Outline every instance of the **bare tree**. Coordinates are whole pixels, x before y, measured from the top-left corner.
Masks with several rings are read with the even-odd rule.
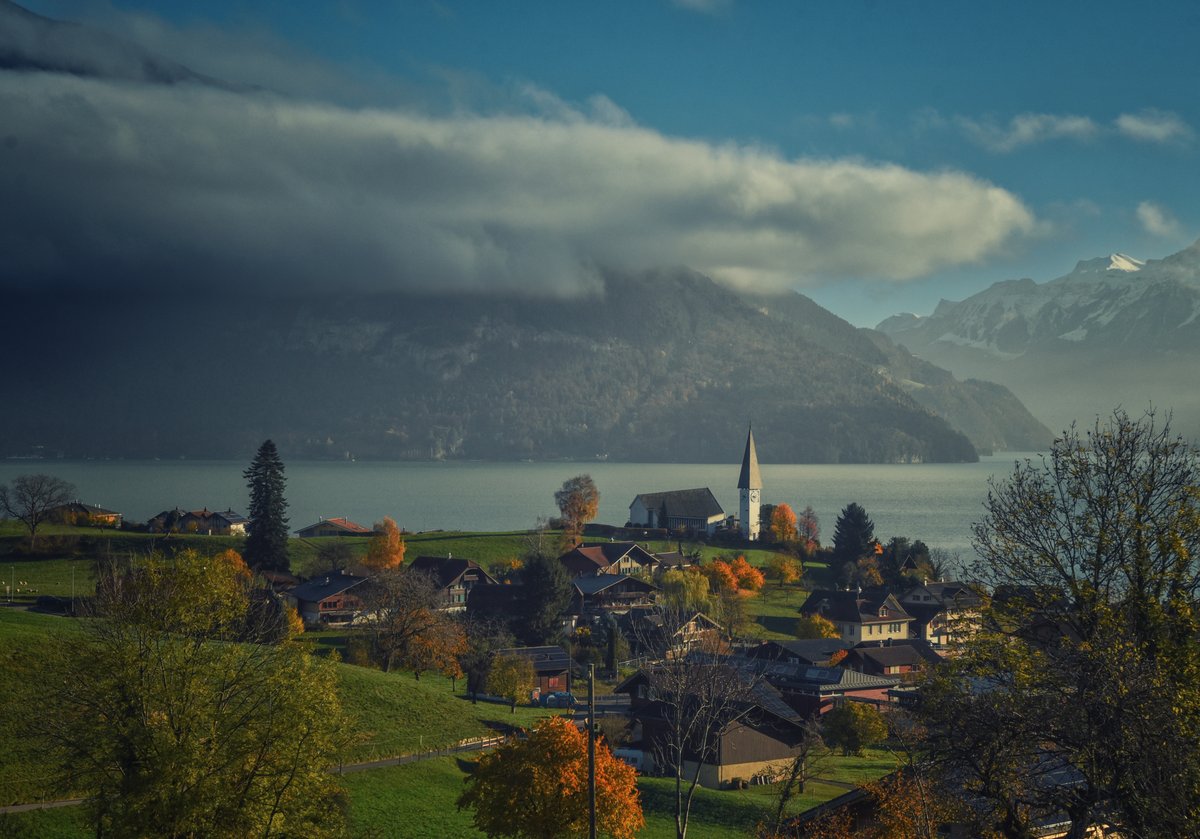
[[[36,533],[39,526],[47,520],[54,509],[69,502],[76,491],[73,485],[59,478],[43,474],[19,475],[13,479],[12,486],[0,485],[0,509],[7,515],[24,523],[30,534],[30,549],[34,549]]]
[[[442,593],[431,575],[402,568],[380,573],[368,583],[363,596],[373,656],[383,670],[388,673],[395,665],[404,661],[418,639],[435,631],[439,623],[449,618],[437,610],[441,603]]]
[[[643,740],[648,743],[657,768],[674,778],[674,813],[677,839],[685,839],[695,792],[699,785],[702,766],[715,760],[723,731],[753,708],[755,692],[761,681],[761,673],[722,654],[721,641],[711,633],[694,636],[689,630],[692,614],[661,607],[635,624],[638,644],[644,650],[652,650],[658,660],[642,669],[646,690],[638,712],[643,728]]]
[[[777,786],[776,798],[770,829],[765,832],[767,836],[777,836],[781,833],[788,806],[796,796],[804,793],[807,782],[814,777],[825,759],[831,754],[822,737],[818,720],[814,716],[805,721],[804,729],[797,747],[797,752],[789,764],[782,780]]]

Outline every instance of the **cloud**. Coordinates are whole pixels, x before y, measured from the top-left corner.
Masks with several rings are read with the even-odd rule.
[[[1134,114],[1121,114],[1115,121],[1116,128],[1122,135],[1138,141],[1163,144],[1182,142],[1191,139],[1193,132],[1184,120],[1174,113],[1150,109]]]
[[[1151,201],[1143,201],[1137,206],[1136,213],[1139,221],[1145,230],[1152,235],[1165,238],[1178,237],[1181,233],[1182,229],[1178,221],[1165,209]]]
[[[1027,113],[1014,116],[1007,125],[998,125],[991,121],[981,121],[966,117],[958,118],[957,123],[971,138],[984,147],[994,152],[1007,153],[1026,146],[1059,139],[1090,140],[1099,133],[1099,126],[1090,118],[1086,116]]]
[[[168,283],[227,287],[503,288],[569,295],[595,287],[598,267],[634,270],[682,263],[731,283],[771,289],[839,277],[915,278],[947,267],[978,261],[1034,227],[1033,215],[1014,195],[965,173],[923,173],[892,165],[845,160],[788,160],[769,150],[672,138],[633,124],[605,99],[591,103],[589,114],[436,116],[398,109],[354,108],[188,85],[167,87],[38,73],[0,75],[0,190],[7,197],[0,209],[0,281],[154,285]]]

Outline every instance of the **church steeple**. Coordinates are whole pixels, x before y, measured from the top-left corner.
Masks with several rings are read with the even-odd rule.
[[[753,435],[752,426],[748,432],[738,485],[738,489],[762,489],[762,483]]]
[[[760,512],[762,483],[753,435],[752,426],[748,433],[738,484],[739,496],[739,528],[744,539],[757,540],[760,532]]]

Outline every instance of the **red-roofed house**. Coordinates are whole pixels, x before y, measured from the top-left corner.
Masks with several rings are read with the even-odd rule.
[[[342,517],[323,519],[316,523],[308,526],[297,531],[298,537],[307,538],[337,536],[368,536],[373,534],[372,530]]]

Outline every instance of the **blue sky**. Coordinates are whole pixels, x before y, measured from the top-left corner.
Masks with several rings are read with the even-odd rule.
[[[342,212],[368,257],[357,272],[381,285],[416,274],[463,286],[532,284],[569,293],[587,287],[595,265],[637,269],[685,263],[733,284],[798,288],[852,323],[869,326],[897,310],[927,314],[940,298],[960,299],[998,280],[1028,275],[1042,282],[1068,272],[1077,260],[1120,250],[1140,258],[1166,256],[1200,237],[1199,6],[1193,3],[1033,2],[668,2],[329,2],[28,2],[23,5],[50,18],[85,21],[222,80],[254,84],[289,104],[254,99],[237,121],[219,122],[242,104],[197,96],[188,112],[214,115],[211,145],[235,162],[245,147],[235,134],[238,122],[272,137],[290,194],[317,196],[305,221],[282,215],[262,235],[284,243],[290,224],[311,223],[333,248],[348,247],[317,208],[362,197],[338,190],[362,172],[339,160],[336,177],[293,186],[337,147],[383,176],[370,186],[361,218]],[[128,88],[64,90],[56,81],[49,94],[81,96],[124,121],[143,148],[181,118],[166,100],[133,102]],[[392,135],[434,150],[392,179],[375,151]],[[246,171],[264,170],[251,148]],[[89,196],[89,213],[112,214]]]

